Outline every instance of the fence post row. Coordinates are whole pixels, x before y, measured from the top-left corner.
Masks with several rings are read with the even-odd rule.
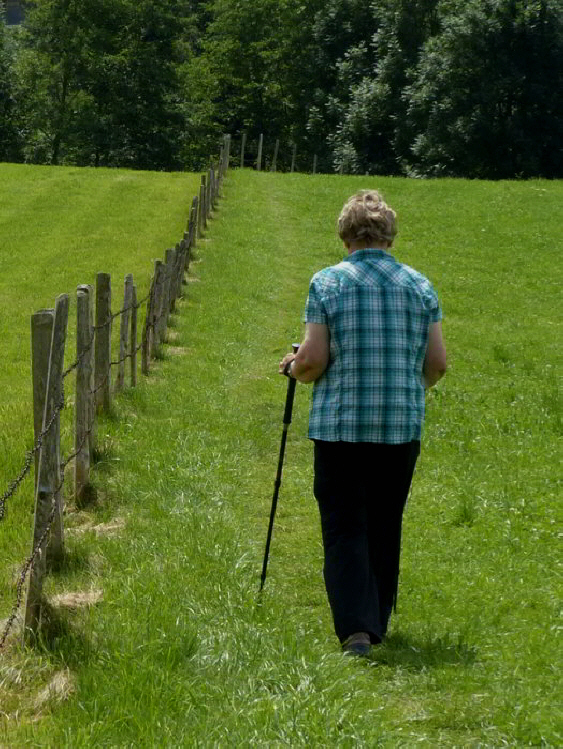
[[[115,392],[122,390],[125,384],[125,360],[131,358],[130,381],[133,388],[137,382],[137,351],[141,349],[141,372],[149,374],[151,358],[158,356],[165,337],[170,314],[175,308],[176,300],[183,295],[183,288],[193,249],[219,196],[223,177],[229,164],[230,136],[224,136],[217,169],[212,163],[207,177],[202,175],[199,195],[193,197],[185,233],[175,248],[166,251],[166,263],[156,260],[148,294],[146,316],[140,343],[137,347],[138,317],[137,288],[130,273],[125,278],[123,307],[120,313],[119,357],[116,363],[111,362],[111,279],[109,274],[98,272],[95,291],[91,285],[79,285],[76,290],[77,305],[76,360],[67,371],[63,372],[69,305],[67,293],[56,298],[55,309],[38,310],[31,319],[35,476],[34,483],[35,511],[31,554],[23,566],[15,605],[4,631],[0,633],[1,651],[24,598],[24,585],[29,572],[24,615],[24,639],[31,642],[40,626],[43,583],[48,568],[61,560],[64,554],[63,507],[64,468],[74,459],[74,496],[78,507],[83,504],[97,441],[97,414],[111,408],[111,366],[117,364]],[[60,412],[64,406],[63,379],[76,369],[75,428],[74,453],[61,464],[60,429]]]

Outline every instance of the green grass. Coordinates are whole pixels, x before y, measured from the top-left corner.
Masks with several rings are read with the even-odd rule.
[[[58,294],[69,293],[71,301],[65,363],[70,364],[75,356],[76,286],[85,283],[95,284],[97,272],[111,273],[114,312],[121,307],[125,274],[133,273],[140,300],[148,291],[154,259],[162,259],[166,248],[174,245],[182,238],[192,197],[198,190],[198,176],[190,174],[160,174],[122,170],[39,167],[2,164],[0,169],[0,332],[2,365],[0,369],[0,490],[2,494],[22,468],[26,451],[33,447],[30,316],[39,309],[53,307]],[[33,502],[33,481],[26,480],[16,495],[6,503],[7,518],[0,530],[0,558],[6,562],[0,570],[0,606],[5,607],[14,564],[22,560],[31,542],[29,515]],[[61,418],[65,448],[71,447],[72,418],[70,413]],[[66,403],[72,407],[73,377],[65,385]],[[119,333],[117,323],[113,325],[114,341]],[[143,308],[140,312],[139,329],[144,317]]]
[[[48,579],[47,592],[103,590],[101,603],[76,610],[52,609],[40,647],[33,651],[11,650],[0,668],[0,746],[289,746],[396,747],[559,746],[563,740],[558,675],[561,671],[560,580],[557,547],[561,526],[561,460],[563,436],[561,381],[561,182],[484,183],[261,174],[230,172],[219,207],[191,270],[187,296],[173,320],[174,341],[148,379],[116,400],[116,417],[103,423],[103,458],[96,471],[97,502],[85,512],[67,512],[69,558],[63,570]],[[257,605],[257,590],[279,446],[286,382],[276,374],[278,359],[301,334],[301,316],[311,273],[343,256],[334,231],[335,218],[345,198],[367,184],[380,187],[401,218],[395,254],[432,278],[443,303],[450,372],[428,398],[428,416],[422,454],[405,518],[399,605],[388,640],[367,663],[342,658],[334,637],[322,582],[320,534],[312,489],[312,450],[306,436],[309,389],[298,386],[266,586],[261,605]],[[66,677],[68,696],[38,704],[36,697],[57,672]],[[122,520],[116,535],[94,532],[92,524]],[[1,590],[3,608],[7,612],[11,596]]]

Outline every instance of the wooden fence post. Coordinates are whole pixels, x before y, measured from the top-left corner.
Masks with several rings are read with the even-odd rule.
[[[125,365],[129,336],[129,324],[131,309],[131,292],[133,284],[133,278],[132,274],[128,274],[125,278],[124,289],[124,297],[123,308],[120,317],[120,340],[118,362],[118,370],[116,380],[115,391],[118,392],[123,389],[125,381]]]
[[[54,309],[46,309],[36,312],[31,318],[32,375],[33,387],[34,427],[34,445],[38,442],[43,426],[46,393],[54,318]],[[39,450],[35,454],[35,478],[34,485],[36,493],[37,489],[39,470]]]
[[[111,279],[109,274],[98,272],[96,288],[96,326],[95,349],[95,386],[97,411],[109,413],[111,406],[111,330],[112,326],[111,309]]]
[[[166,267],[162,261],[158,260],[155,263],[153,321],[153,345],[151,349],[151,355],[155,357],[160,355],[160,346],[164,336],[163,327],[163,320],[164,316],[163,312],[164,278],[166,271]]]
[[[241,148],[240,157],[240,167],[243,168],[244,166],[245,152],[247,133],[243,131],[242,136]]]
[[[208,208],[207,201],[207,176],[202,174],[201,179],[201,202],[202,224],[202,229],[207,229]]]
[[[29,585],[26,599],[24,639],[36,634],[40,623],[43,581],[48,564],[60,561],[64,553],[62,484],[63,480],[60,465],[60,422],[59,413],[63,405],[63,371],[69,299],[67,294],[57,297],[55,311],[41,312],[32,325],[41,327],[49,324],[44,315],[52,315],[52,332],[42,430],[44,434],[39,459],[32,550],[36,555],[30,573]],[[43,335],[32,335],[32,340],[38,341]],[[43,353],[37,352],[38,359],[44,360]]]
[[[201,181],[200,185],[198,205],[198,238],[201,238],[203,236],[204,222],[204,215],[205,209],[204,204],[205,194],[203,183]]]
[[[175,249],[174,264],[171,284],[170,307],[170,312],[174,312],[176,305],[176,300],[181,296],[181,276],[182,254],[183,252],[182,247],[182,243],[177,243]]]
[[[171,303],[171,298],[174,280],[173,279],[175,260],[175,249],[167,249],[165,253],[165,272],[164,281],[163,304],[162,310],[164,323],[163,324],[163,332],[161,341],[165,339],[168,325]]]
[[[213,163],[210,168],[211,195],[211,210],[214,210],[216,208],[217,200],[217,180],[215,168]]]
[[[131,387],[136,387],[137,381],[137,340],[138,318],[137,287],[133,282],[131,289],[131,319],[130,342],[130,349],[131,357],[130,366],[130,381]]]
[[[26,599],[24,641],[29,639],[30,634],[36,634],[40,619],[42,585],[46,570],[46,556],[47,536],[44,530],[48,524],[51,508],[50,497],[38,491],[40,479],[40,451],[36,456],[35,499],[35,512],[32,550],[38,549],[30,574],[29,586]],[[31,319],[32,358],[35,435],[36,441],[43,429],[49,370],[49,363],[54,322],[54,308],[37,312]]]
[[[257,160],[257,171],[261,171],[262,165],[262,158],[263,138],[263,134],[260,134],[259,139],[258,149]]]
[[[273,158],[271,169],[272,172],[276,172],[277,160],[279,148],[279,143],[280,145],[279,139],[276,139]]]
[[[150,361],[154,338],[154,329],[153,325],[154,313],[154,303],[155,291],[156,273],[151,279],[147,304],[147,308],[142,336],[141,353],[141,373],[148,376],[150,369]]]
[[[296,158],[296,145],[294,142],[292,150],[291,172],[292,174],[295,170]]]
[[[78,365],[76,371],[75,433],[75,497],[78,507],[82,502],[85,489],[89,483],[89,473],[92,454],[92,433],[96,416],[92,401],[93,381],[93,319],[92,288],[87,285],[78,285],[77,290],[77,347],[76,352]]]
[[[220,151],[218,164],[217,169],[217,176],[218,188],[220,184],[223,176],[224,162],[224,143],[220,147]]]
[[[225,175],[229,170],[231,163],[231,135],[225,135],[224,141],[225,145]]]
[[[189,236],[189,232],[185,232],[184,237],[179,246],[179,259],[180,257],[178,278],[177,297],[183,298],[184,294],[184,290],[183,288],[185,281],[185,274],[189,265],[189,253],[190,249]]]
[[[189,228],[190,240],[191,246],[194,250],[197,245],[197,237],[198,233],[197,229],[198,213],[198,206],[199,200],[198,196],[194,196],[192,203],[192,206],[190,211]]]
[[[67,293],[57,297],[55,305],[55,314],[49,371],[49,382],[47,392],[45,423],[48,424],[50,419],[57,409],[64,408],[63,374],[64,368],[64,358],[69,307],[69,297]],[[50,458],[52,465],[47,464],[47,468],[51,472],[54,479],[54,492],[55,513],[47,549],[47,563],[57,563],[61,561],[64,554],[63,511],[63,483],[64,477],[61,473],[60,448],[60,417],[57,412],[51,432],[53,440],[54,448],[50,452]],[[39,461],[40,469],[40,479],[37,489],[41,489],[41,464],[44,459],[42,454]]]
[[[317,156],[315,153],[313,160],[313,175],[315,175],[317,170]]]

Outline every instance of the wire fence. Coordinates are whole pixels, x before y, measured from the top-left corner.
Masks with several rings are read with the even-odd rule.
[[[94,288],[84,285],[77,288],[77,356],[66,369],[62,368],[68,318],[68,294],[57,297],[55,310],[45,310],[32,316],[32,348],[34,379],[34,412],[36,431],[33,447],[26,453],[21,470],[0,497],[0,523],[4,520],[9,505],[35,464],[35,511],[33,541],[30,554],[23,563],[17,578],[15,598],[11,611],[0,632],[0,652],[4,649],[24,604],[23,631],[27,640],[36,635],[40,625],[43,579],[51,563],[65,554],[61,519],[66,468],[75,461],[74,496],[78,505],[89,486],[90,467],[96,446],[97,416],[111,409],[111,369],[118,369],[114,394],[124,387],[124,364],[131,361],[131,387],[136,385],[137,354],[142,351],[141,372],[148,376],[152,359],[156,358],[165,339],[170,314],[174,311],[177,299],[184,295],[183,286],[191,257],[219,195],[223,179],[229,165],[230,137],[225,135],[217,168],[211,167],[207,175],[202,176],[199,194],[192,201],[186,232],[174,249],[167,250],[165,261],[156,260],[148,294],[138,301],[132,276],[126,276],[124,304],[118,312],[111,312],[111,281],[108,274],[98,273],[95,293],[97,321],[94,325]],[[60,416],[65,407],[65,382],[72,373],[76,373],[75,438],[74,448],[63,460],[60,456]],[[111,358],[111,332],[113,321],[121,320],[119,356]],[[143,308],[145,315],[140,343],[138,340],[137,316]]]

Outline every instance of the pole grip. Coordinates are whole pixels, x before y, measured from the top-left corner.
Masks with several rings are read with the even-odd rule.
[[[296,385],[296,379],[288,376],[288,387],[286,399],[285,408],[283,419],[283,423],[286,430],[291,423],[294,397]],[[293,353],[296,355],[299,349],[299,344],[295,343],[292,346]]]

